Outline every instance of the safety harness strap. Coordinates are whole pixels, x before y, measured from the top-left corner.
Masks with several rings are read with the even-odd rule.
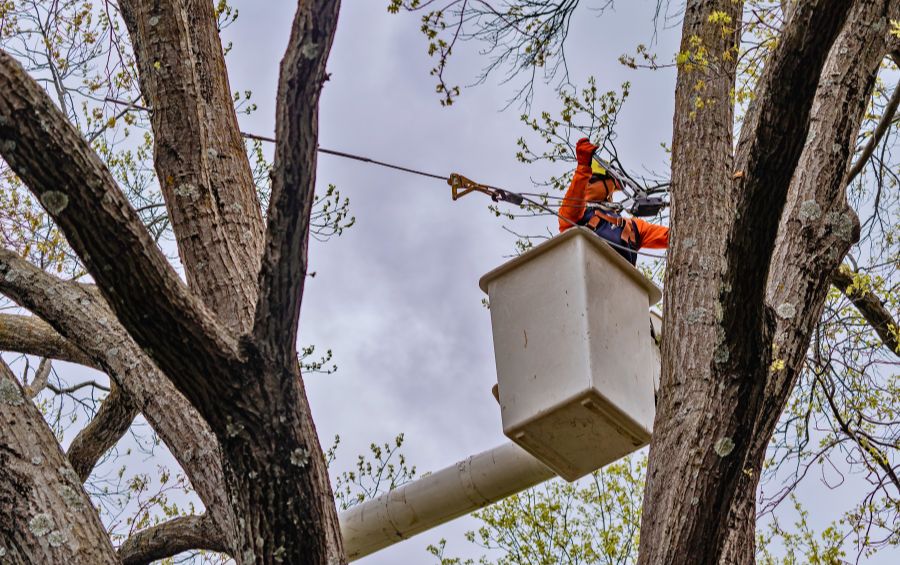
[[[637,235],[634,228],[634,223],[625,218],[609,215],[599,210],[595,210],[591,218],[588,220],[587,225],[591,229],[595,231],[601,221],[605,221],[612,225],[622,228],[622,240],[627,242],[630,245],[635,245],[637,240]]]

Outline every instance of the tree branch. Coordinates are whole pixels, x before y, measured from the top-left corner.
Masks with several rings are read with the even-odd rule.
[[[276,142],[265,251],[260,274],[260,292],[255,311],[254,337],[265,358],[285,363],[296,358],[296,340],[301,300],[307,271],[307,254],[310,214],[314,196],[318,135],[318,102],[323,83],[326,79],[325,66],[332,42],[340,2],[299,2],[287,50],[281,63],[276,114]]]
[[[900,83],[899,81],[871,137],[848,173],[847,178],[847,184],[850,184],[863,169],[876,148],[892,123],[898,107],[900,104]]]
[[[776,48],[766,63],[765,71],[742,129],[735,162],[735,175],[732,190],[736,197],[735,220],[728,238],[730,243],[725,285],[730,289],[723,298],[737,297],[749,304],[764,304],[766,282],[780,219],[792,177],[807,137],[810,111],[826,58],[854,3],[819,0],[799,3],[794,9]],[[731,308],[725,313],[727,318],[723,323],[730,340],[745,340],[750,335],[761,337],[761,311],[756,308]],[[851,149],[840,144],[840,152],[831,151],[830,158],[845,162]]]
[[[220,534],[212,522],[205,514],[198,516],[189,516],[177,518],[138,532],[129,537],[117,550],[123,565],[147,565],[153,561],[166,558],[190,550],[201,549],[219,552],[229,551]]]
[[[214,3],[209,0],[123,0],[119,4],[134,47],[142,94],[153,111],[150,116],[154,137],[154,163],[189,285],[235,334],[250,332],[258,289],[259,264],[263,247],[263,220],[250,166],[239,131],[214,10]]]
[[[71,362],[96,368],[95,364],[84,353],[61,336],[47,324],[35,316],[30,316],[7,314],[0,314],[0,350],[8,351]]]
[[[32,382],[25,386],[24,391],[29,400],[35,398],[47,385],[50,373],[52,369],[52,364],[51,360],[47,358],[42,358],[36,371]]]
[[[127,393],[168,447],[185,472],[210,515],[221,524],[222,531],[230,531],[232,515],[223,487],[224,477],[218,442],[206,422],[134,341],[117,321],[116,317],[93,287],[64,281],[41,270],[7,250],[0,249],[0,291],[20,305],[39,316],[70,343],[77,343],[97,368],[104,371]]]
[[[722,164],[729,164],[731,122],[718,126],[696,105],[697,97],[707,98],[702,78],[695,75],[693,27],[721,33],[709,20],[711,12],[741,7],[741,2],[694,0],[687,2],[682,49],[690,62],[679,66],[675,124],[678,153],[673,139],[673,250],[666,275],[666,331],[663,336],[661,387],[644,501],[645,508],[655,509],[642,515],[640,564],[690,561],[699,563],[752,562],[754,525],[743,514],[733,519],[745,493],[756,491],[741,487],[742,476],[758,473],[759,466],[744,464],[755,434],[754,421],[764,402],[764,388],[771,357],[771,321],[765,301],[766,281],[779,222],[790,181],[807,137],[809,114],[824,62],[853,2],[814,0],[797,3],[767,63],[742,127],[733,168],[723,175]],[[730,95],[714,90],[715,107],[734,104]],[[742,538],[737,556],[726,555],[732,535]],[[705,51],[718,54],[699,33]],[[706,162],[711,161],[716,176],[709,179]]]
[[[130,334],[201,413],[224,429],[226,417],[216,399],[232,385],[223,378],[238,360],[237,343],[206,308],[186,287],[164,257],[102,162],[55,106],[43,90],[14,59],[4,52],[0,52],[0,140],[0,152],[13,170],[37,197],[65,234],[70,244],[84,262],[105,298]],[[217,375],[219,380],[214,385],[208,381],[208,375]]]
[[[775,313],[775,325],[765,375],[752,377],[763,382],[761,407],[742,424],[751,429],[747,442],[746,459],[740,461],[741,466],[758,472],[740,475],[736,498],[730,509],[730,521],[754,518],[759,473],[773,433],[805,362],[811,334],[819,322],[830,284],[830,274],[836,270],[854,240],[855,215],[846,202],[846,180],[850,159],[881,62],[887,48],[889,19],[896,16],[900,3],[895,0],[857,0],[822,70],[812,108],[808,134],[787,194],[785,207],[780,219],[778,243],[774,250],[767,285],[766,305]],[[753,546],[753,528],[741,532],[733,530],[726,545],[722,562],[739,560],[744,548]]]
[[[849,299],[874,330],[881,339],[883,343],[891,352],[900,357],[900,343],[897,338],[900,326],[881,300],[873,293],[865,289],[853,287],[854,273],[848,267],[842,266],[831,273],[830,281],[837,288]]]
[[[52,432],[35,406],[25,396],[15,377],[4,362],[0,360],[0,477],[0,545],[4,550],[4,559],[14,563],[64,563],[76,565],[113,565],[119,563],[108,536],[82,487],[61,451]]]
[[[120,438],[127,432],[138,413],[137,409],[127,394],[123,392],[121,388],[113,384],[110,392],[103,401],[98,412],[94,417],[78,434],[70,445],[67,455],[70,463],[82,482],[86,481],[95,466],[102,456],[117,443]]]

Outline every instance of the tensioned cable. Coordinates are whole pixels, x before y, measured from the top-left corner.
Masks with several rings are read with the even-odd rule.
[[[380,161],[363,156],[317,147],[318,152],[330,155],[363,162],[442,181],[448,182],[449,177]],[[490,185],[480,185],[486,188],[500,191],[517,196],[526,202],[559,218],[575,227],[580,225],[576,222],[563,216],[554,210],[526,196],[534,193],[518,193]],[[657,259],[666,259],[665,255],[657,255],[632,249],[604,239],[604,242],[615,248],[628,252]],[[274,138],[241,132],[242,137],[275,143]],[[587,201],[583,199],[564,199],[575,201]]]
[[[353,154],[317,147],[318,152],[380,166],[446,182],[450,181],[449,177],[392,164]],[[564,217],[554,210],[528,197],[532,195],[539,197],[560,198],[560,197],[530,193],[518,193],[489,185],[479,185],[485,188],[514,195],[536,207],[545,211],[577,227],[579,224],[569,219]],[[607,244],[624,251],[657,259],[666,260],[665,256],[644,252],[625,247],[604,239]],[[245,138],[274,143],[278,140],[274,138],[250,133],[241,132],[241,136]],[[123,102],[109,97],[104,100],[114,103],[127,105],[138,110],[149,111],[149,109],[130,102]],[[561,197],[572,202],[587,202],[587,199],[568,199]]]

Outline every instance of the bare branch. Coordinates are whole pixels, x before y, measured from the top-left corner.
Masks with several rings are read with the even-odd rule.
[[[14,59],[4,52],[0,52],[0,139],[0,153],[43,205],[66,235],[69,242],[85,263],[107,301],[130,334],[203,415],[225,426],[217,396],[226,392],[229,384],[221,379],[238,360],[237,343],[206,308],[186,287],[164,257],[102,162],[55,106],[43,90]],[[220,380],[213,386],[207,379],[209,375],[218,375]]]
[[[890,99],[875,130],[848,173],[847,180],[847,184],[850,184],[863,169],[876,148],[892,123],[898,107],[900,104],[900,82],[898,82]]]
[[[8,351],[71,362],[91,367],[97,367],[84,353],[61,336],[47,324],[35,316],[30,316],[7,314],[0,314],[0,350]]]
[[[117,443],[120,438],[127,432],[138,411],[131,399],[120,387],[113,385],[109,395],[104,399],[98,412],[85,428],[80,431],[70,446],[67,455],[70,463],[82,482],[86,481],[95,466],[102,456]]]
[[[237,334],[248,333],[251,328],[258,286],[258,269],[263,247],[263,220],[250,166],[239,130],[214,13],[214,3],[208,0],[125,0],[119,3],[134,47],[142,94],[153,111],[150,116],[155,142],[154,165],[169,212],[189,286],[218,314],[225,325]]]
[[[221,532],[217,531],[212,521],[205,515],[176,518],[141,531],[128,538],[117,550],[123,565],[146,565],[156,560],[167,558],[182,552],[199,549],[221,552],[226,552],[228,549],[222,538]]]
[[[260,292],[255,314],[254,336],[265,357],[285,363],[296,358],[296,340],[301,300],[307,269],[307,252],[310,214],[314,198],[318,135],[318,103],[322,85],[326,78],[325,65],[331,46],[340,2],[301,2],[296,13],[288,48],[281,64],[276,117],[276,143],[265,253],[260,274]]]
[[[62,394],[70,394],[83,388],[90,387],[109,393],[112,390],[108,386],[102,385],[94,380],[89,380],[77,383],[73,385],[62,387],[58,387],[52,384],[47,384],[46,388],[59,395]]]
[[[28,400],[8,366],[0,359],[0,479],[0,547],[4,548],[4,559],[14,563],[69,563],[75,565],[113,565],[119,562],[97,513],[92,510],[91,503],[61,451],[52,432],[35,406]]]
[[[897,490],[900,494],[900,479],[890,464],[888,459],[883,452],[869,442],[865,438],[861,438],[859,433],[853,430],[850,425],[842,414],[835,401],[834,396],[834,388],[828,386],[823,383],[822,389],[825,395],[832,414],[838,423],[840,429],[846,436],[850,438],[864,451],[870,455],[872,459],[890,479]]]
[[[33,379],[24,389],[26,396],[30,399],[35,398],[47,385],[52,367],[52,361],[48,358],[42,358]]]
[[[878,296],[863,288],[853,286],[854,274],[848,267],[842,266],[831,273],[831,283],[837,288],[849,299],[878,335],[886,347],[897,356],[900,357],[900,344],[897,337],[900,333],[900,326]]]

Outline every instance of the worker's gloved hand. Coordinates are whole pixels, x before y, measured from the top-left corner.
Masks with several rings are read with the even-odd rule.
[[[581,138],[576,145],[576,157],[578,165],[583,165],[590,166],[592,157],[598,147],[590,142],[588,138]]]

